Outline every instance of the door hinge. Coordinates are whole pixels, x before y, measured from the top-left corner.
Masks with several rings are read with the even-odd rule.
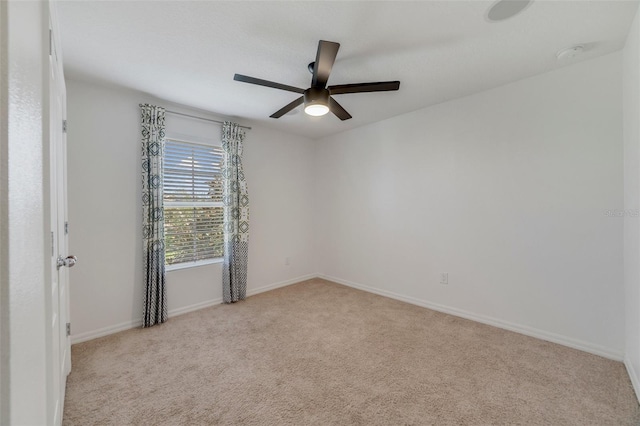
[[[51,256],[54,256],[54,233],[52,230],[51,235]]]
[[[71,332],[71,325],[70,323],[66,323],[66,336],[70,336]]]
[[[63,133],[67,133],[67,120],[63,120],[62,127]]]
[[[64,227],[64,232],[66,236],[69,232],[69,226],[68,222],[65,222]]]

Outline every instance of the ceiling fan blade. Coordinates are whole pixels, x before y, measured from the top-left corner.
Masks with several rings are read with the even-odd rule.
[[[337,102],[332,98],[330,96],[329,101],[329,108],[331,112],[339,118],[339,119],[343,121],[352,118],[352,116]]]
[[[293,92],[301,94],[304,93],[304,89],[299,88],[278,83],[256,78],[238,74],[234,74],[234,80],[237,81],[269,87],[284,90]]]
[[[326,85],[338,52],[340,45],[339,43],[321,40],[319,42],[314,68],[312,82],[312,87],[320,88],[324,89]]]
[[[374,92],[383,91],[394,91],[399,89],[400,83],[399,81],[389,81],[387,82],[361,83],[330,86],[327,88],[330,92],[331,95],[354,93]]]
[[[270,116],[272,118],[279,118],[303,103],[304,101],[304,97],[300,97],[295,100],[279,110]]]

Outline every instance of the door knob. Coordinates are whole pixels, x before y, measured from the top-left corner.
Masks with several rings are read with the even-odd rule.
[[[64,258],[60,255],[57,259],[57,269],[59,269],[63,266],[69,267],[69,268],[74,266],[75,265],[77,261],[77,257],[72,255],[71,255]]]

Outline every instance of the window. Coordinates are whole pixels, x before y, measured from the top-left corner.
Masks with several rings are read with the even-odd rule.
[[[220,147],[203,145],[169,139],[165,143],[164,175],[165,260],[167,266],[199,261],[223,257],[223,235],[222,178],[221,171],[223,152]]]

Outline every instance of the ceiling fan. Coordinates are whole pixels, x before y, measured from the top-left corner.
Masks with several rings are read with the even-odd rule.
[[[315,61],[309,64],[308,68],[312,75],[311,87],[305,90],[300,88],[238,74],[234,74],[234,80],[298,93],[303,95],[282,108],[269,117],[278,118],[304,103],[305,107],[305,113],[314,116],[324,115],[330,111],[343,121],[353,117],[338,103],[334,100],[333,95],[368,92],[391,91],[399,90],[400,81],[394,81],[350,84],[327,86],[328,81],[340,44],[335,42],[320,40]]]

